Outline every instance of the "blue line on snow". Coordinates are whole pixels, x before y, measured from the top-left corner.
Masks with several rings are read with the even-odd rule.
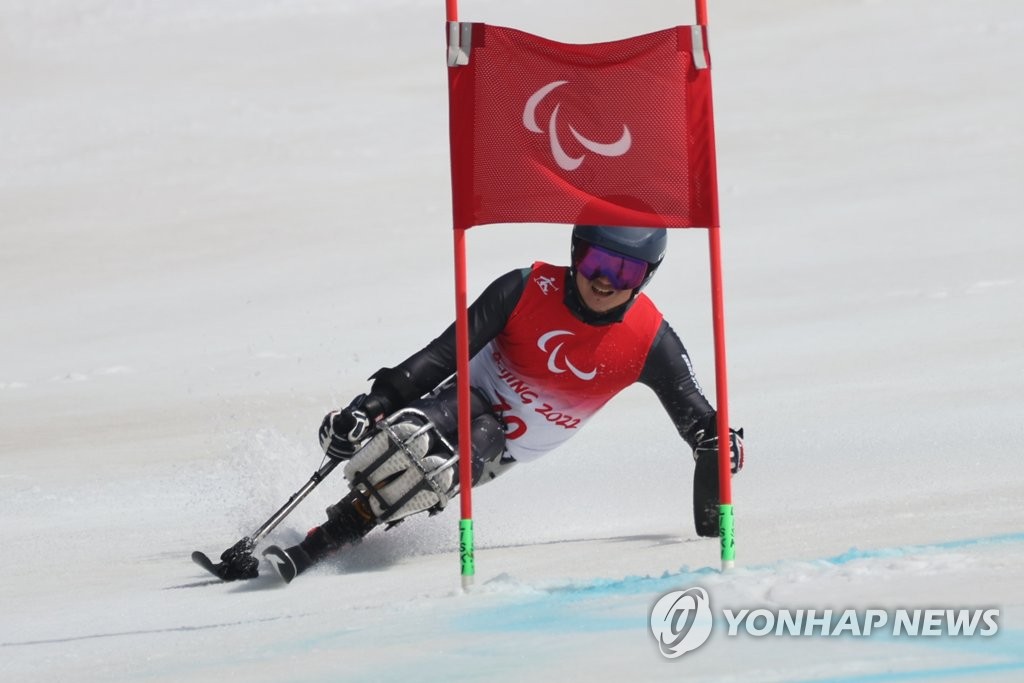
[[[607,594],[645,592],[673,586],[681,579],[694,580],[720,575],[718,568],[706,567],[691,570],[685,567],[677,572],[665,572],[661,577],[641,576],[628,576],[621,579],[598,579],[582,582],[575,582],[546,589],[547,593],[556,594],[574,593],[579,594]],[[811,564],[840,566],[859,560],[906,557],[913,554],[1024,542],[1024,531],[1006,534],[957,540],[928,544],[921,544],[863,550],[855,548],[831,557],[802,561]],[[775,570],[791,561],[784,560],[775,563],[745,567],[741,571],[754,572]]]
[[[829,678],[808,680],[802,683],[899,683],[904,681],[923,680],[928,680],[953,677],[969,677],[973,679],[983,676],[1020,670],[1024,670],[1024,662],[1004,662],[1006,663],[986,664],[967,666],[959,666],[936,669],[921,669],[908,671],[886,672],[845,677]]]
[[[576,630],[599,631],[630,629],[640,623],[633,617],[590,614],[577,603],[598,598],[637,594],[655,594],[675,588],[684,583],[693,583],[722,575],[717,568],[706,567],[694,569],[684,568],[675,572],[666,572],[659,576],[628,576],[618,579],[595,579],[569,582],[550,586],[530,585],[530,593],[511,603],[503,601],[499,607],[475,610],[458,618],[460,627],[468,631],[557,631]],[[861,560],[901,557],[916,554],[1024,542],[1024,532],[1013,533],[942,542],[863,550],[853,548],[835,556],[801,562],[814,565],[839,566]],[[739,571],[753,573],[774,571],[792,562],[784,560],[771,564],[746,567]]]
[[[972,547],[1024,542],[1024,532],[1013,533],[927,544],[899,546],[892,548],[885,548],[869,550],[861,550],[854,548],[835,556],[821,560],[830,564],[845,564],[855,560],[864,559],[899,557],[914,553],[941,550],[954,550]]]

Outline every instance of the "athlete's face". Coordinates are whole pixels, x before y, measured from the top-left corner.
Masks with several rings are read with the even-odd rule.
[[[591,280],[587,279],[577,269],[576,276],[576,285],[584,304],[591,310],[597,313],[604,313],[625,304],[630,299],[633,289],[616,290],[606,276],[601,275]]]

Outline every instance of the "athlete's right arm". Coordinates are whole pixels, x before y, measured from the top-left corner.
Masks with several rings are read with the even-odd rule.
[[[697,432],[714,421],[715,411],[704,395],[695,377],[689,356],[682,342],[667,321],[662,321],[661,327],[649,352],[638,381],[652,388],[658,397],[680,435],[694,449],[698,441]]]
[[[371,378],[374,382],[371,393],[386,398],[392,411],[429,392],[456,371],[455,323],[452,323],[445,331],[426,346],[395,367],[379,369]],[[470,356],[471,358],[504,329],[523,292],[530,269],[526,268],[509,272],[492,282],[468,309]]]

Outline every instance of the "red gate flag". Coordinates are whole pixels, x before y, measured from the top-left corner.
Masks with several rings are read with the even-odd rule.
[[[459,230],[490,223],[539,222],[671,227],[718,227],[709,59],[703,26],[677,27],[623,40],[583,45],[558,43],[517,30],[480,23],[449,24],[449,97],[454,229]]]

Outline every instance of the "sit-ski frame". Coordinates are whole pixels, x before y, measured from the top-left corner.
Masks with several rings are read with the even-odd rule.
[[[357,471],[351,480],[352,488],[368,506],[372,497],[383,511],[377,516],[380,521],[393,525],[399,523],[401,519],[390,521],[391,517],[419,492],[429,490],[438,496],[439,502],[429,509],[430,514],[436,514],[445,508],[451,496],[458,495],[459,485],[450,490],[443,490],[437,479],[445,471],[458,466],[458,450],[437,428],[424,412],[415,408],[403,408],[391,414],[377,425],[378,430],[386,434],[391,442],[406,453],[411,464],[419,470],[422,475],[421,482],[414,486],[396,501],[388,502],[381,494],[391,479],[375,485],[369,481],[369,476],[388,461],[395,453],[389,450],[376,459],[365,469]],[[441,464],[428,470],[423,463],[424,456],[417,456],[409,447],[415,439],[432,431],[435,438],[449,452],[449,457]],[[414,418],[416,422],[422,421],[422,426],[403,439],[393,427],[400,422],[413,422],[408,418]]]

